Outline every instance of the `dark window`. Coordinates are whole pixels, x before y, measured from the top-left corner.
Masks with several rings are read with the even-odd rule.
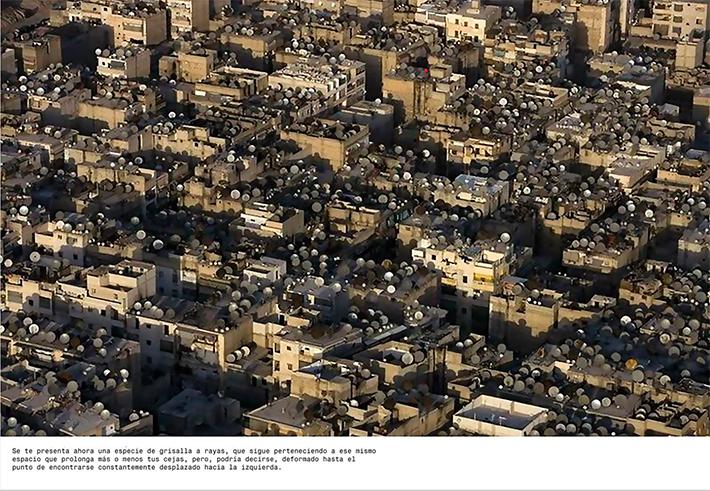
[[[12,291],[8,291],[8,302],[15,303],[21,303],[23,298],[21,292]]]

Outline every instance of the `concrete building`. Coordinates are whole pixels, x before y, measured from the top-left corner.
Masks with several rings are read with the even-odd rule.
[[[264,203],[254,202],[244,208],[240,214],[238,220],[233,225],[234,229],[238,230],[244,234],[253,233],[265,237],[291,237],[304,231],[304,215],[302,210],[285,208],[277,208],[272,205],[270,206]]]
[[[120,48],[114,50],[106,56],[102,54],[98,56],[98,62],[97,73],[109,77],[124,78],[129,79],[148,78],[151,72],[150,65],[150,59],[151,55],[149,50],[138,47],[133,49],[127,48],[124,49]]]
[[[547,410],[541,407],[507,400],[490,396],[482,395],[473,400],[453,415],[453,424],[461,430],[474,435],[499,436],[528,436],[534,427],[544,421],[547,416]]]
[[[210,0],[167,0],[167,8],[170,18],[170,31],[171,37],[175,38],[185,33],[198,32],[203,32],[209,30],[210,4]]]
[[[595,53],[601,53],[607,50],[619,37],[619,21],[620,15],[619,4],[613,1],[599,2],[582,2],[578,0],[533,0],[533,13],[551,14],[562,7],[567,15],[574,16],[574,37],[575,47],[582,50]]]
[[[425,118],[432,115],[448,102],[460,96],[465,91],[465,76],[453,73],[450,66],[441,65],[425,69],[412,67],[400,68],[385,75],[383,81],[383,94],[386,101],[395,106],[395,117],[397,121],[409,122],[416,118]]]
[[[501,7],[490,5],[481,6],[479,2],[474,2],[469,8],[457,13],[446,13],[445,30],[447,39],[454,39],[459,41],[470,40],[476,42],[483,42],[486,38],[487,34],[501,17]]]
[[[691,0],[692,1],[654,1],[652,5],[652,32],[663,38],[674,39],[679,39],[693,37],[695,30],[706,34],[710,23],[710,6],[707,2]]]
[[[368,146],[369,138],[369,130],[367,126],[356,124],[344,124],[337,121],[322,119],[317,119],[310,123],[297,124],[281,131],[281,138],[287,141],[293,141],[310,154],[329,165],[333,171],[338,171],[354,159],[357,151]]]
[[[708,239],[710,238],[710,222],[706,219],[695,227],[691,227],[684,231],[682,236],[678,241],[678,256],[677,261],[680,266],[690,269],[699,268],[707,271],[710,264],[710,243]]]
[[[129,3],[112,0],[75,1],[67,6],[66,15],[69,21],[99,22],[111,28],[113,46],[118,47],[125,43],[135,43],[147,46],[155,46],[168,38],[167,17],[167,10],[154,4],[145,3],[141,6],[136,3]]]

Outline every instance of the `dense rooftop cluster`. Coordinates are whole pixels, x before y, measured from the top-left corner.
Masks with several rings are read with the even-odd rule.
[[[0,434],[16,435],[710,435],[710,50],[710,6],[707,1],[450,0],[231,1],[227,0],[57,1],[24,18],[2,19],[2,190]]]

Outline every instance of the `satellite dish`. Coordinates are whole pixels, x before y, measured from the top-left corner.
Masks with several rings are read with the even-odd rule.
[[[410,365],[414,362],[414,358],[412,354],[410,353],[406,353],[402,356],[401,360],[404,365]]]
[[[644,371],[639,369],[640,370],[634,370],[632,373],[632,378],[636,383],[641,382],[645,379],[645,375]]]

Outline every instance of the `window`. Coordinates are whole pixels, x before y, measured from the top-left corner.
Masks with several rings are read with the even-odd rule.
[[[279,343],[275,343],[274,346],[274,353],[280,353],[280,345]]]
[[[432,257],[433,260],[436,260],[437,259],[437,255],[435,254],[433,254]]]
[[[165,325],[163,326],[164,330],[164,334],[165,336],[169,336],[169,326],[167,325]]]
[[[148,364],[152,364],[152,358],[151,356],[147,356],[147,362]]]
[[[464,275],[463,278],[463,283],[468,283],[468,276]]]
[[[275,361],[274,366],[274,371],[279,371],[280,369],[280,363],[279,361]]]
[[[288,346],[287,344],[286,349],[288,351],[292,351],[292,350],[291,346]]]
[[[150,340],[146,340],[146,345],[150,346],[152,345],[152,341]]]
[[[47,297],[44,297],[40,296],[39,299],[39,304],[40,308],[48,309],[51,308],[51,299]]]
[[[34,306],[34,302],[32,298],[30,298],[28,299],[28,303],[30,306]]]
[[[287,364],[287,369],[289,370],[293,370],[293,365],[290,363]]]

